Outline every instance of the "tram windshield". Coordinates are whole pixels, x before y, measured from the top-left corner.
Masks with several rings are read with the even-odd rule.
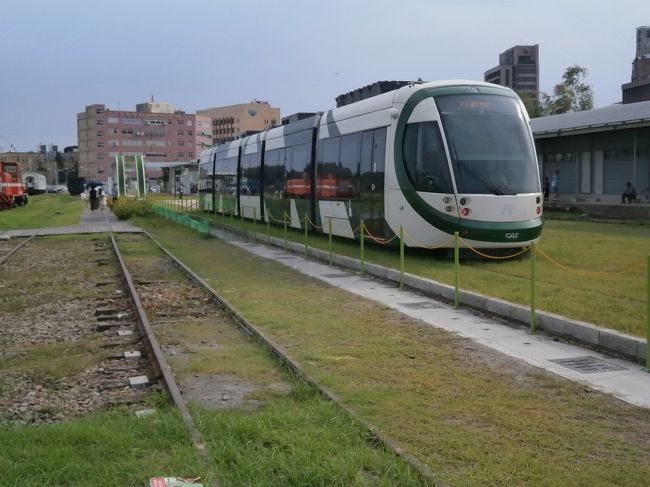
[[[436,99],[452,161],[458,192],[469,194],[482,194],[507,195],[539,192],[540,188],[533,143],[530,136],[526,120],[521,107],[515,98],[505,96],[476,94],[439,96]]]

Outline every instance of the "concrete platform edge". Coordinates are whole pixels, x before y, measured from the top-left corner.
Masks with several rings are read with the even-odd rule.
[[[566,339],[574,343],[629,359],[641,364],[646,362],[646,340],[611,330],[604,329],[590,323],[574,320],[555,314],[537,310],[536,315],[537,329],[548,335]],[[526,326],[530,326],[531,313],[529,308],[503,300],[486,296],[469,291],[460,291],[459,303]],[[454,300],[454,288],[446,284],[411,274],[404,273],[404,285],[429,296],[450,301]],[[383,280],[399,284],[399,271],[372,263],[365,263],[365,273]],[[356,271],[361,271],[361,260],[333,253],[333,264]],[[309,247],[308,256],[327,262],[329,258],[329,252]],[[288,241],[288,249],[304,257],[305,249],[303,244]],[[271,241],[272,245],[284,248],[284,240],[272,236]],[[253,238],[252,233],[246,232],[247,238]],[[267,239],[258,238],[261,242],[266,243]]]

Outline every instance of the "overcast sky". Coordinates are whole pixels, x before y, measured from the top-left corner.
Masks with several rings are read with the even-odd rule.
[[[112,109],[135,110],[135,104],[155,97],[189,113],[200,109],[266,99],[286,116],[298,111],[315,111],[333,108],[335,96],[379,80],[411,80],[468,79],[483,80],[483,72],[497,65],[499,53],[517,44],[540,44],[540,89],[550,94],[567,66],[578,64],[589,69],[588,82],[593,86],[596,108],[621,101],[620,85],[630,81],[636,27],[650,24],[649,0],[623,0],[604,2],[585,0],[112,0],[1,0],[0,5],[0,147],[6,151],[12,143],[17,150],[35,150],[38,143],[55,143],[62,147],[77,144],[76,114],[92,103],[101,103]]]

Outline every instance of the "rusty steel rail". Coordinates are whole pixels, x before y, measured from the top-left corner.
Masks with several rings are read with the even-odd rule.
[[[7,254],[0,258],[0,265],[4,264],[4,263],[9,257],[15,253],[23,246],[33,239],[38,233],[39,232],[36,232],[29,237],[14,248]]]
[[[119,250],[114,236],[111,231],[110,238],[113,246],[113,250],[118,260],[122,277],[128,289],[130,299],[136,312],[138,323],[144,343],[150,357],[154,371],[161,380],[173,403],[179,411],[189,433],[191,441],[205,465],[210,465],[206,446],[183,397],[156,338],[129,271]]]
[[[430,468],[413,455],[405,451],[391,438],[378,427],[361,416],[349,406],[345,405],[337,395],[328,388],[320,384],[308,374],[296,360],[290,357],[284,349],[246,319],[205,281],[168,250],[149,233],[145,230],[147,237],[153,242],[172,260],[174,264],[194,282],[208,293],[236,322],[244,331],[253,336],[266,347],[289,369],[297,376],[319,392],[321,396],[334,403],[365,428],[377,442],[413,467],[418,473],[438,487],[449,487],[449,485],[441,481]]]

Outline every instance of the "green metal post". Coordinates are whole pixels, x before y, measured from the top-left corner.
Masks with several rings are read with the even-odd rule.
[[[284,246],[285,252],[288,248],[287,237],[287,231],[288,217],[286,212],[285,210],[283,215],[284,233]]]
[[[536,291],[535,287],[536,283],[536,247],[535,243],[531,243],[530,249],[531,255],[530,257],[531,261],[531,296],[530,300],[531,306],[531,312],[530,333],[535,335],[536,331]]]
[[[455,288],[454,299],[454,307],[456,310],[459,306],[459,236],[458,232],[454,232],[455,247],[454,248],[454,284]]]
[[[364,242],[365,238],[364,224],[363,219],[361,219],[360,224],[360,265],[361,275],[363,275],[365,270]]]
[[[648,255],[647,260],[647,268],[646,272],[647,274],[646,293],[647,291],[646,302],[647,307],[646,316],[647,321],[646,346],[646,366],[644,370],[647,372],[650,372],[650,255]]]
[[[307,214],[305,214],[304,219],[304,239],[305,257],[309,256],[308,255],[308,218]]]
[[[402,289],[404,284],[404,270],[405,266],[404,257],[404,231],[403,226],[400,225],[400,232],[399,236],[400,240],[400,289]]]
[[[332,218],[328,217],[328,239],[329,261],[329,265],[331,266],[333,262],[332,241]]]
[[[253,240],[257,240],[256,231],[256,209],[254,206],[253,211]]]
[[[224,232],[226,229],[226,213],[225,208],[222,208],[223,222],[223,226]]]
[[[267,229],[267,236],[268,244],[270,247],[271,243],[271,239],[270,222],[270,217],[267,213],[266,219]]]

